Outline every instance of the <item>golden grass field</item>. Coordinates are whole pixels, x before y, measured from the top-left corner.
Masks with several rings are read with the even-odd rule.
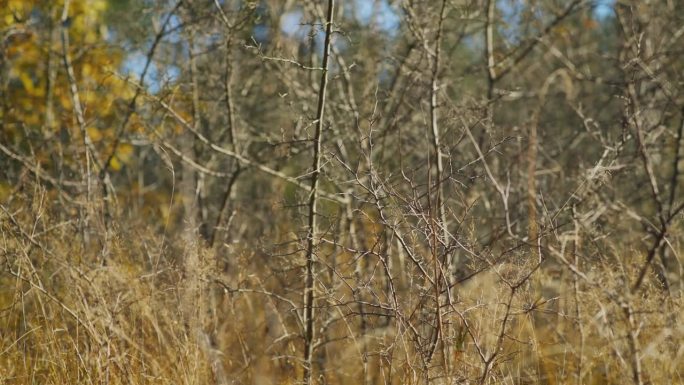
[[[92,250],[84,250],[72,223],[54,221],[45,202],[37,201],[12,209],[3,206],[0,246],[3,267],[0,297],[0,384],[295,384],[301,377],[301,341],[293,313],[301,296],[281,283],[298,281],[300,272],[296,269],[277,276],[258,261],[259,256],[243,244],[228,256],[204,247],[190,237],[172,240],[140,227],[119,228],[108,239],[95,241]],[[501,348],[485,382],[491,384],[627,384],[639,381],[644,384],[684,384],[684,328],[680,291],[667,294],[651,282],[638,294],[630,294],[628,278],[636,274],[635,264],[596,264],[575,274],[572,267],[549,261],[512,298]],[[367,316],[362,321],[353,305],[342,304],[348,293],[344,285],[333,286],[327,294],[319,293],[319,304],[330,306],[321,318],[328,342],[317,349],[317,384],[415,384],[428,379],[432,383],[478,383],[484,369],[477,350],[496,346],[510,293],[509,283],[525,270],[525,264],[507,263],[493,266],[456,287],[454,309],[444,311],[448,348],[439,350],[426,374],[410,334],[398,319]],[[404,278],[395,281],[402,309],[409,309],[421,299],[402,288]],[[98,256],[104,246],[109,257],[103,266]]]

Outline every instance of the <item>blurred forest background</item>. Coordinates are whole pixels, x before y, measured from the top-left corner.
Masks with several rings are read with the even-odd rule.
[[[0,0],[0,384],[684,384],[683,256],[684,204],[684,1],[671,0]]]

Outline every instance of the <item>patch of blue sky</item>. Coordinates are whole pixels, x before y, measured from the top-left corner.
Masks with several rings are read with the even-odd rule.
[[[401,17],[399,11],[386,0],[353,0],[353,3],[348,3],[348,7],[354,7],[354,13],[358,22],[364,25],[374,24],[380,31],[394,37],[398,32],[401,21]],[[281,16],[280,24],[281,32],[289,36],[299,38],[304,38],[309,35],[311,26],[306,24],[304,20],[304,15],[301,9],[297,9],[286,13]]]
[[[166,30],[165,35],[165,40],[172,43],[177,43],[182,41],[181,31],[182,29],[182,22],[180,18],[176,15],[171,15],[169,19],[168,23],[165,29]]]
[[[616,0],[597,0],[594,4],[593,11],[594,16],[599,20],[603,20],[610,17],[614,16],[614,7]]]
[[[523,37],[520,34],[522,29],[521,20],[521,16],[527,4],[525,0],[498,0],[497,7],[500,14],[502,23],[498,26],[498,30],[507,41],[511,44],[519,43]],[[595,0],[591,3],[593,16],[600,22],[610,17],[614,14],[614,6],[617,0]]]
[[[295,39],[299,41],[304,41],[309,39],[313,28],[315,28],[315,32],[313,39],[314,48],[321,54],[324,42],[324,36],[322,24],[312,25],[310,21],[305,20],[303,11],[300,9],[295,9],[282,15],[280,21],[280,31],[287,36]]]
[[[508,39],[508,42],[513,44],[517,43],[521,40],[520,31],[521,14],[523,10],[523,2],[519,0],[500,0],[497,5],[501,15],[503,23],[498,28],[504,38]]]
[[[164,71],[160,72],[157,65],[153,61],[149,65],[147,72],[145,75],[144,84],[150,92],[155,93],[159,92],[166,84],[174,82],[180,77],[181,73],[180,67],[173,65],[164,65]],[[121,70],[123,75],[131,77],[134,82],[139,81],[148,59],[145,53],[139,52],[130,53],[122,63]]]
[[[270,29],[267,25],[263,24],[259,24],[254,26],[252,31],[252,35],[255,41],[260,44],[264,44],[268,43],[270,35]]]
[[[181,71],[179,67],[174,65],[168,65],[164,66],[164,70],[161,74],[154,60],[149,64],[143,84],[147,86],[149,91],[156,94],[165,84],[175,81],[180,77]],[[148,60],[147,52],[143,53],[140,49],[128,53],[121,66],[121,70],[123,75],[132,77],[135,81],[139,81],[142,75]],[[180,18],[176,15],[171,15],[165,29],[166,32],[163,38],[164,42],[175,44],[181,44],[183,48],[182,56],[187,54],[187,48],[181,36],[182,22]],[[145,44],[145,49],[149,49],[151,42]]]
[[[139,79],[141,75],[147,61],[147,56],[140,52],[135,52],[131,53],[129,52],[126,57],[126,60],[123,61],[121,70],[123,75],[128,76],[134,77]]]
[[[307,35],[310,27],[306,25],[303,25],[303,12],[298,9],[288,12],[284,13],[281,17],[280,22],[281,31],[288,36],[301,38]]]
[[[383,32],[389,34],[390,36],[394,36],[398,33],[401,22],[401,17],[399,11],[386,0],[354,0],[354,5],[356,8],[356,14],[357,20],[362,24],[368,25],[372,23]]]

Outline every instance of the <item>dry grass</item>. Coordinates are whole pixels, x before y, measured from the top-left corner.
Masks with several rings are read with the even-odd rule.
[[[298,269],[276,271],[253,252],[239,251],[218,257],[188,236],[171,239],[129,221],[104,240],[93,234],[90,247],[84,250],[77,224],[56,218],[41,199],[24,206],[3,207],[0,246],[3,269],[0,278],[0,384],[294,384],[301,378],[301,341],[294,309],[302,300],[297,290]],[[433,363],[447,363],[449,377],[442,364],[421,368],[420,354],[409,330],[394,317],[358,316],[355,305],[345,302],[351,292],[342,284],[321,295],[320,329],[328,340],[318,348],[318,382],[332,384],[423,384],[425,371],[433,383],[478,383],[484,368],[478,348],[486,357],[503,332],[502,344],[485,382],[492,384],[684,384],[684,330],[681,295],[676,289],[669,296],[653,284],[636,294],[630,294],[629,277],[636,276],[638,264],[597,263],[565,267],[560,258],[544,264],[531,280],[517,289],[509,304],[510,288],[505,282],[527,274],[528,264],[500,263],[457,287],[455,305],[445,311],[447,349],[439,349]],[[397,280],[396,291],[403,309],[410,309],[421,300],[414,288]],[[103,246],[108,250],[107,265],[100,264]],[[417,311],[430,312],[429,302]],[[502,319],[508,320],[502,333]]]

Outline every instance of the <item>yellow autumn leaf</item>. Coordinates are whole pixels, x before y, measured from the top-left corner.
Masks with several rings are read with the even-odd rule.
[[[27,92],[28,94],[32,94],[35,92],[35,88],[32,80],[29,74],[25,72],[21,72],[19,75],[19,78],[24,88]]]
[[[101,12],[107,9],[108,4],[107,1],[100,0],[98,1],[93,1],[88,5],[93,9],[99,12]]]
[[[87,127],[86,131],[88,135],[93,142],[98,142],[103,139],[102,138],[103,136],[100,130],[94,127]]]
[[[117,149],[116,154],[116,155],[123,163],[127,163],[131,160],[133,153],[133,146],[129,144],[120,144]]]
[[[110,168],[115,171],[118,171],[122,169],[124,165],[125,165],[131,161],[133,153],[133,146],[129,144],[121,144],[115,149],[115,154],[112,158],[109,164]]]
[[[123,166],[121,162],[118,160],[117,156],[112,157],[112,158],[109,163],[109,166],[112,170],[117,171],[121,170],[122,166]]]
[[[85,63],[82,65],[81,72],[82,76],[85,77],[90,77],[93,73],[93,68],[89,63]]]
[[[91,30],[92,31],[89,31],[85,34],[84,39],[85,43],[89,44],[93,44],[97,42],[98,40],[98,36],[96,32]]]

